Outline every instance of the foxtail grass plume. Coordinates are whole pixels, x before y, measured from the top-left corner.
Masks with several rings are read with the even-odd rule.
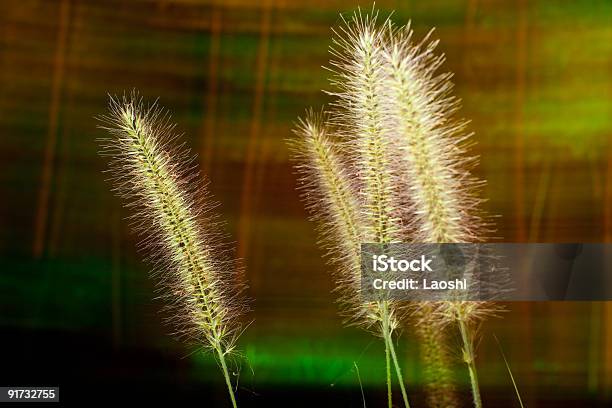
[[[401,242],[401,230],[398,217],[399,209],[396,198],[398,192],[392,162],[392,141],[388,126],[386,126],[385,103],[387,88],[384,54],[386,41],[384,32],[376,26],[377,14],[362,16],[360,12],[335,31],[331,53],[334,58],[331,62],[332,84],[338,90],[329,93],[338,98],[334,103],[332,120],[343,140],[343,144],[348,153],[350,168],[357,177],[360,198],[362,202],[365,221],[363,242],[388,243]]]
[[[301,119],[295,132],[298,138],[291,143],[297,160],[296,168],[300,176],[300,187],[313,219],[319,226],[322,245],[327,249],[327,256],[337,268],[338,292],[343,309],[343,315],[348,325],[358,325],[370,328],[378,322],[380,317],[375,305],[359,301],[355,295],[360,291],[360,250],[363,239],[361,205],[357,197],[355,184],[348,173],[346,164],[337,146],[328,133],[328,115],[309,111],[305,119]]]
[[[456,237],[451,237],[449,233],[461,230],[464,238],[475,233],[463,224],[467,219],[463,217],[466,201],[454,201],[454,191],[463,191],[475,187],[476,182],[464,186],[452,176],[471,160],[462,157],[464,136],[456,137],[456,133],[462,131],[466,123],[461,121],[454,123],[449,117],[458,107],[458,101],[448,94],[452,87],[450,82],[451,74],[436,74],[444,60],[444,56],[437,56],[433,53],[438,41],[427,42],[432,31],[417,45],[412,42],[413,33],[409,24],[403,27],[395,27],[389,23],[383,29],[386,33],[386,43],[384,54],[387,97],[385,99],[385,123],[389,130],[392,145],[396,150],[394,164],[402,202],[403,238],[412,242],[456,242]],[[440,303],[422,302],[415,309],[415,333],[419,339],[425,371],[428,404],[433,407],[454,407],[460,405],[452,382],[451,361],[446,333],[437,327]],[[470,205],[477,205],[477,200],[470,199]],[[480,220],[476,217],[471,222],[478,225]],[[433,135],[428,141],[427,135]]]
[[[349,154],[349,167],[356,176],[359,200],[361,204],[361,228],[363,241],[383,244],[401,242],[397,203],[394,199],[395,188],[393,168],[390,162],[390,140],[385,121],[384,100],[385,96],[384,39],[383,33],[376,28],[377,14],[362,16],[360,11],[349,21],[344,20],[344,25],[335,31],[331,52],[334,58],[331,62],[332,82],[337,91],[330,93],[338,98],[334,106],[332,121],[338,131]],[[385,350],[388,404],[392,406],[391,359],[394,364],[405,407],[410,406],[398,360],[395,352],[392,335],[399,325],[398,308],[390,300],[381,300],[375,303],[379,321],[377,326],[385,344]],[[358,292],[352,295],[359,301]]]
[[[111,137],[100,140],[102,146],[101,155],[109,157],[114,191],[125,200],[127,207],[133,210],[132,225],[142,239],[141,245],[153,267],[153,274],[157,279],[160,295],[167,300],[170,309],[169,320],[178,335],[212,352],[220,363],[233,407],[236,403],[227,365],[227,357],[236,351],[236,341],[242,330],[239,317],[247,310],[241,294],[244,288],[238,276],[239,270],[227,247],[220,243],[225,239],[220,232],[219,220],[211,212],[217,205],[211,198],[193,162],[195,158],[184,145],[179,145],[175,125],[171,123],[169,114],[155,103],[146,107],[141,97],[133,93],[122,98],[110,98],[109,113],[100,119]]]
[[[360,326],[382,337],[385,343],[387,368],[388,400],[391,406],[391,385],[390,372],[392,359],[400,384],[405,404],[409,408],[408,398],[392,340],[392,334],[399,324],[398,314],[393,301],[363,302],[361,296],[360,268],[361,244],[363,240],[365,223],[362,206],[354,182],[346,171],[347,165],[338,153],[339,147],[328,134],[329,125],[324,114],[315,114],[310,110],[305,119],[300,120],[296,133],[299,137],[292,143],[298,163],[296,167],[300,175],[300,187],[308,207],[313,215],[313,219],[319,223],[323,246],[327,249],[327,254],[332,263],[337,267],[336,278],[339,301],[346,324]]]
[[[466,132],[466,121],[454,119],[460,101],[451,94],[453,86],[451,80],[452,74],[437,72],[444,61],[444,55],[436,55],[434,51],[438,43],[429,39],[431,32],[420,42],[415,44],[412,40],[413,33],[410,26],[397,29],[389,28],[389,43],[385,54],[387,65],[390,96],[387,101],[388,124],[395,139],[395,144],[401,151],[398,169],[410,200],[408,224],[412,232],[412,240],[416,242],[438,243],[480,242],[489,230],[479,208],[481,201],[478,197],[478,189],[484,184],[470,173],[478,158],[469,155],[470,134]],[[498,308],[490,302],[476,302],[456,301],[427,303],[416,314],[421,325],[454,323],[458,325],[462,341],[462,356],[469,370],[475,407],[481,407],[481,401],[475,362],[474,344],[476,331],[482,319],[497,312]]]
[[[363,302],[360,293],[360,242],[389,243],[399,242],[432,243],[479,242],[487,231],[487,225],[479,209],[478,190],[483,184],[469,173],[477,160],[469,154],[470,134],[466,132],[466,121],[454,119],[460,101],[452,96],[451,73],[437,73],[445,58],[434,53],[438,41],[430,41],[431,32],[421,41],[415,44],[410,26],[396,27],[388,19],[377,25],[377,12],[373,9],[371,15],[364,15],[359,11],[334,32],[331,66],[334,102],[329,114],[307,116],[299,125],[297,147],[302,187],[312,213],[320,221],[325,234],[324,241],[334,263],[338,266],[337,281],[341,292],[340,301],[348,322],[376,328],[387,346],[387,376],[389,403],[391,399],[389,354],[395,358],[391,334],[398,328],[403,316],[398,303],[389,301]],[[495,305],[485,302],[423,302],[414,314],[417,318],[416,330],[432,377],[438,380],[430,390],[429,403],[433,406],[459,406],[451,381],[450,359],[444,327],[449,323],[458,324],[462,339],[462,354],[470,372],[475,405],[481,405],[475,366],[473,345],[477,326],[482,319],[496,311]],[[394,360],[406,406],[408,403],[399,367]]]
[[[368,242],[385,243],[400,242],[401,227],[395,200],[395,177],[391,163],[388,129],[385,125],[385,113],[383,106],[385,75],[383,55],[384,39],[381,31],[376,28],[376,15],[363,17],[360,12],[336,31],[332,51],[334,59],[331,63],[336,91],[331,94],[338,97],[331,114],[315,115],[309,113],[306,119],[301,121],[296,132],[298,136],[295,146],[298,162],[297,168],[301,175],[301,185],[309,207],[315,218],[321,221],[325,245],[338,269],[337,280],[340,304],[347,323],[366,327],[383,338],[385,345],[386,374],[388,405],[392,406],[392,386],[391,371],[392,363],[400,386],[404,405],[408,407],[409,403],[400,366],[395,351],[393,335],[401,319],[401,310],[391,301],[363,302],[361,295],[360,270],[360,255],[361,243]]]

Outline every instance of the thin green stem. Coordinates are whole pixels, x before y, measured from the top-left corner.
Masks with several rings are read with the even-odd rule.
[[[397,357],[395,351],[391,336],[389,335],[386,341],[387,341],[389,345],[389,349],[395,366],[396,373],[400,387],[405,407],[410,408],[410,406],[401,371]]]
[[[383,337],[385,345],[386,374],[387,387],[388,405],[389,408],[392,408],[392,386],[391,371],[390,350],[389,343],[386,339],[390,338],[391,333],[388,306],[386,301],[378,301],[378,307],[379,311],[381,320],[381,333]]]
[[[391,375],[390,359],[392,359],[397,377],[399,382],[405,408],[410,408],[408,398],[399,364],[392,340],[392,331],[390,323],[389,307],[387,301],[379,302],[379,306],[381,311],[382,329],[382,333],[385,344],[387,379],[388,403],[391,408],[392,402]]]
[[[465,321],[459,317],[458,322],[463,344],[463,358],[468,367],[474,403],[475,408],[482,408],[482,404],[479,387],[477,372],[475,364],[473,345],[472,337]]]
[[[225,380],[228,390],[232,404],[233,408],[237,408],[237,405],[235,397],[228,370],[223,351],[221,350],[221,346],[215,346],[221,365]]]
[[[383,327],[383,335],[385,339],[385,349],[386,371],[387,388],[388,404],[388,408],[392,408],[392,385],[391,372],[390,351],[389,344],[387,340],[388,334],[388,327]]]

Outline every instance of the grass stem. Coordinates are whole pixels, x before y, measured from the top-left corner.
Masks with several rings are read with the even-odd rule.
[[[467,326],[466,322],[461,318],[457,318],[462,339],[463,347],[463,358],[468,367],[471,385],[474,404],[475,408],[482,408],[482,403],[481,399],[477,373],[474,356],[473,343],[471,332]]]
[[[405,387],[403,378],[399,364],[392,341],[391,336],[388,336],[387,340],[389,349],[392,357],[401,391],[405,407],[410,408],[410,405],[408,399],[407,393]]]
[[[385,345],[386,376],[387,390],[388,407],[392,408],[392,385],[391,370],[390,349],[389,340],[391,336],[391,332],[389,314],[388,306],[386,301],[382,301],[378,303],[381,317],[381,330]]]
[[[387,390],[388,408],[392,408],[392,383],[391,372],[390,353],[390,349],[389,344],[386,339],[388,335],[385,335],[385,349],[386,371]]]
[[[382,333],[385,344],[387,378],[388,394],[389,406],[392,406],[391,374],[390,360],[392,359],[396,374],[400,387],[405,408],[410,408],[409,402],[402,375],[401,370],[394,347],[392,337],[392,329],[390,323],[388,301],[383,301],[378,303],[381,311]]]
[[[216,205],[211,200],[201,200],[198,195],[205,191],[199,179],[199,174],[192,165],[188,149],[175,146],[176,135],[168,113],[156,104],[145,106],[142,99],[134,92],[120,99],[111,97],[109,114],[101,117],[102,128],[109,132],[110,138],[100,139],[102,146],[101,154],[110,157],[110,167],[116,192],[128,201],[127,207],[134,208],[134,228],[144,236],[142,246],[147,249],[164,297],[170,300],[169,308],[173,314],[172,322],[176,325],[176,332],[190,339],[199,339],[204,347],[218,355],[234,408],[236,403],[225,358],[234,348],[241,326],[237,318],[247,307],[239,297],[242,288],[238,284],[228,289],[224,281],[234,281],[236,268],[226,266],[226,260],[219,261],[216,254],[222,245],[216,242],[218,235],[210,222],[214,218],[200,217]]]
[[[216,346],[215,348],[217,352],[226,383],[233,408],[237,408],[237,405],[235,397],[228,370],[223,351],[221,350],[221,346]]]

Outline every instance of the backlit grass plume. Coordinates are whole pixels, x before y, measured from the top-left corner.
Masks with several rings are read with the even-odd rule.
[[[466,122],[454,119],[454,115],[459,107],[459,100],[451,95],[452,85],[450,73],[439,74],[438,69],[444,61],[444,56],[433,53],[438,41],[429,41],[429,35],[417,45],[412,42],[413,31],[408,26],[398,29],[389,28],[389,42],[386,52],[390,96],[387,101],[388,123],[400,153],[399,171],[409,194],[411,208],[409,209],[413,241],[431,243],[456,243],[481,241],[486,228],[479,211],[480,200],[475,192],[483,183],[472,176],[469,170],[477,159],[468,155],[470,134],[465,131]],[[421,309],[417,314],[420,325],[450,322],[457,324],[461,335],[463,359],[468,366],[475,406],[480,407],[481,401],[475,362],[474,343],[475,332],[482,318],[495,313],[496,307],[488,302],[453,301],[424,304],[426,314]]]
[[[296,166],[302,177],[302,187],[312,213],[322,221],[326,246],[329,250],[332,260],[338,267],[337,279],[341,304],[348,323],[364,326],[384,338],[388,403],[392,405],[391,363],[395,369],[405,406],[410,406],[393,341],[393,333],[399,325],[399,311],[393,301],[363,302],[360,291],[360,244],[366,242],[385,243],[400,242],[401,226],[397,217],[399,210],[394,199],[396,182],[389,156],[390,141],[383,108],[385,87],[384,52],[384,38],[375,25],[376,16],[362,18],[359,13],[336,33],[332,53],[336,59],[332,63],[338,100],[327,124],[320,116],[308,115],[297,129],[298,140],[296,146],[300,165]],[[332,142],[327,129],[332,127],[336,137],[340,139],[339,145]],[[346,153],[340,157],[339,151]]]
[[[339,282],[338,292],[344,307],[343,314],[348,324],[370,326],[379,321],[379,315],[375,306],[362,302],[355,298],[355,294],[360,289],[360,250],[363,239],[363,233],[361,208],[356,196],[355,184],[346,170],[346,164],[338,153],[338,147],[332,140],[328,133],[326,120],[327,115],[314,113],[309,111],[306,118],[300,121],[297,131],[298,139],[293,145],[298,158],[297,168],[301,176],[300,181],[304,197],[315,221],[319,222],[322,241],[330,259],[338,268],[337,278]]]
[[[211,211],[216,205],[209,196],[193,163],[194,158],[183,145],[176,146],[178,137],[167,113],[155,103],[145,107],[141,98],[133,93],[120,99],[110,98],[109,114],[100,118],[111,137],[101,140],[102,148],[101,154],[110,158],[110,170],[115,191],[126,200],[126,206],[133,210],[131,220],[136,231],[143,237],[142,246],[154,266],[154,274],[158,279],[161,296],[167,299],[171,309],[169,322],[175,327],[178,334],[213,352],[221,367],[233,406],[236,402],[226,360],[235,349],[236,340],[242,329],[238,319],[246,307],[240,296],[243,288],[236,274],[237,269],[229,251],[219,244],[224,238],[218,233],[219,223]]]
[[[337,267],[336,277],[339,301],[346,324],[361,326],[384,338],[385,348],[388,397],[389,407],[392,403],[391,386],[391,359],[399,380],[405,406],[410,407],[392,337],[393,331],[399,326],[398,314],[392,301],[364,302],[361,297],[361,263],[360,259],[361,245],[367,230],[362,205],[358,199],[357,190],[346,169],[346,165],[338,154],[339,147],[329,137],[324,115],[310,112],[305,119],[301,120],[297,130],[298,140],[293,144],[299,161],[297,168],[301,175],[301,186],[303,194],[315,220],[319,221],[323,245],[328,251],[328,256]]]
[[[348,322],[374,328],[386,341],[388,400],[391,405],[390,355],[393,360],[406,407],[408,402],[391,335],[399,325],[403,315],[396,301],[364,302],[361,296],[360,265],[360,244],[405,242],[426,243],[478,242],[487,229],[480,215],[477,190],[483,184],[471,175],[470,169],[477,161],[468,155],[469,135],[465,130],[466,122],[454,118],[460,102],[451,95],[451,74],[437,73],[445,58],[434,53],[437,42],[426,39],[414,44],[410,26],[396,27],[388,19],[377,25],[377,13],[373,10],[371,15],[364,15],[359,11],[339,29],[334,31],[331,68],[335,90],[329,93],[337,98],[330,113],[316,116],[309,113],[297,129],[297,148],[302,188],[312,213],[321,222],[325,244],[338,270],[337,279],[341,303]],[[496,310],[489,302],[425,302],[416,308],[417,330],[430,377],[437,379],[429,391],[428,401],[432,406],[447,407],[459,405],[450,380],[449,355],[444,328],[449,323],[457,324],[462,340],[462,356],[469,369],[475,406],[481,405],[474,358],[474,334],[481,319]]]

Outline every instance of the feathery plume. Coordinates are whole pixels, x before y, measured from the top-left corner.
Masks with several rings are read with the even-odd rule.
[[[430,40],[431,32],[419,43],[413,43],[410,25],[397,28],[388,19],[379,26],[377,13],[373,7],[372,14],[363,16],[359,10],[334,33],[331,68],[336,91],[327,93],[337,97],[326,126],[312,117],[302,122],[297,132],[303,140],[300,152],[302,179],[312,212],[336,233],[329,243],[333,260],[340,264],[339,275],[352,282],[352,291],[341,296],[355,317],[350,322],[362,321],[375,326],[386,342],[388,395],[391,404],[391,388],[389,355],[393,357],[404,400],[408,404],[399,368],[394,353],[391,334],[398,326],[401,317],[397,303],[385,300],[359,306],[349,299],[359,299],[357,242],[390,243],[406,241],[427,243],[455,243],[480,241],[487,227],[479,210],[480,201],[476,191],[484,184],[470,174],[478,158],[469,156],[470,136],[465,130],[467,122],[453,118],[459,107],[459,100],[452,95],[451,73],[438,73],[445,57],[434,52],[438,42]],[[497,310],[490,302],[458,302],[428,302],[416,307],[417,331],[431,368],[447,379],[450,375],[443,327],[449,323],[458,323],[463,343],[463,358],[469,368],[475,406],[481,405],[474,359],[474,337],[480,321]],[[435,406],[457,406],[451,384],[447,383],[433,391],[429,401]],[[327,137],[330,127],[340,142],[332,145]],[[339,159],[334,150],[340,150],[347,157]]]
[[[360,250],[363,235],[360,204],[356,198],[356,188],[346,169],[346,164],[337,151],[338,147],[331,139],[328,132],[327,116],[322,113],[317,114],[309,110],[305,119],[301,119],[295,132],[297,136],[291,143],[296,161],[295,167],[299,175],[300,190],[314,221],[318,223],[323,247],[327,250],[328,259],[339,269],[336,275],[340,297],[339,302],[343,307],[342,313],[347,325],[362,325],[369,328],[379,321],[379,314],[373,304],[361,302],[359,295],[361,287],[360,275]]]
[[[366,302],[361,297],[361,248],[364,226],[363,213],[354,184],[349,177],[346,170],[347,166],[341,156],[337,154],[337,146],[328,135],[328,126],[325,114],[315,114],[310,110],[305,119],[301,119],[295,132],[298,138],[291,143],[297,160],[296,169],[301,176],[299,181],[303,196],[311,213],[320,226],[323,246],[327,249],[327,256],[337,268],[336,278],[339,301],[346,324],[361,326],[384,338],[388,359],[393,358],[406,406],[409,406],[391,336],[398,324],[393,303],[388,301]],[[387,361],[387,372],[390,377],[390,361]]]
[[[385,125],[384,99],[387,88],[384,61],[385,34],[377,26],[378,13],[362,16],[360,10],[338,30],[334,30],[335,35],[331,52],[335,59],[331,61],[331,70],[335,75],[331,82],[338,90],[329,94],[339,97],[335,104],[333,123],[338,126],[350,155],[352,167],[359,181],[359,192],[362,201],[365,221],[364,242],[387,243],[400,242],[400,232],[394,198],[395,194],[394,172],[391,163],[391,149],[389,129]]]
[[[348,323],[361,325],[372,329],[384,339],[386,364],[388,404],[392,406],[391,360],[398,378],[405,406],[410,407],[401,371],[394,347],[392,336],[399,324],[398,311],[393,301],[363,302],[361,295],[360,270],[361,261],[360,244],[367,242],[387,243],[399,241],[399,220],[396,216],[392,167],[389,162],[388,137],[384,123],[381,95],[384,91],[383,46],[382,32],[376,28],[377,15],[363,17],[359,11],[337,31],[331,52],[335,59],[331,63],[337,92],[331,92],[339,98],[327,125],[322,125],[322,119],[311,114],[298,127],[297,156],[301,163],[296,167],[302,175],[302,184],[311,211],[324,227],[334,231],[333,240],[327,240],[332,258],[339,267],[337,283],[341,292],[340,299]],[[337,147],[329,141],[327,126],[334,128],[334,132],[341,140],[340,147],[349,159],[340,159],[335,151]],[[346,175],[355,173],[356,177],[354,181]]]
[[[193,162],[194,158],[184,145],[175,146],[178,136],[175,132],[168,113],[155,103],[147,107],[135,92],[121,99],[110,97],[109,114],[99,118],[104,123],[100,127],[110,132],[110,138],[101,139],[101,154],[110,158],[110,169],[115,192],[127,201],[126,207],[133,210],[132,225],[142,238],[141,245],[154,267],[153,274],[157,277],[161,296],[166,299],[172,312],[170,321],[179,335],[213,352],[219,361],[233,406],[236,402],[226,362],[227,356],[235,351],[237,337],[243,331],[238,318],[247,308],[240,295],[244,287],[236,275],[238,270],[231,259],[229,251],[219,243],[224,237],[218,232],[219,222],[211,212],[216,205],[208,195]]]
[[[469,134],[465,133],[466,121],[454,120],[453,116],[459,107],[459,100],[450,94],[453,86],[450,73],[436,74],[444,60],[444,56],[433,53],[439,41],[429,41],[431,31],[420,44],[412,43],[412,31],[409,26],[394,31],[389,37],[389,42],[385,52],[388,73],[389,97],[387,101],[387,119],[392,135],[398,139],[396,145],[400,150],[402,178],[410,192],[412,237],[415,242],[439,243],[470,242],[480,241],[484,226],[478,208],[481,201],[474,192],[484,183],[471,176],[469,169],[475,165],[477,158],[467,155]]]
[[[430,33],[418,45],[412,42],[412,30],[408,26],[390,34],[386,55],[390,94],[387,119],[398,146],[402,149],[402,162],[398,171],[403,172],[403,181],[410,192],[413,240],[417,242],[442,243],[476,242],[481,240],[486,227],[478,208],[481,202],[476,193],[483,183],[471,175],[470,169],[478,159],[467,154],[470,134],[465,132],[466,122],[453,118],[459,107],[459,100],[450,94],[453,86],[450,73],[438,74],[438,70],[444,61],[444,56],[433,53],[439,41],[429,41]],[[425,306],[435,308],[433,313],[419,313],[420,324],[431,324],[434,317],[441,323],[452,321],[458,324],[463,344],[463,358],[469,369],[475,407],[481,407],[481,401],[474,357],[474,338],[478,323],[482,318],[495,312],[497,307],[488,302],[435,302]]]
[[[334,122],[339,128],[352,159],[352,169],[356,172],[363,216],[363,242],[384,243],[399,242],[400,226],[394,199],[394,176],[389,159],[389,136],[385,126],[383,104],[385,93],[385,78],[383,54],[384,48],[384,33],[377,28],[378,15],[374,12],[370,15],[362,16],[360,9],[350,21],[343,20],[345,24],[336,33],[331,51],[335,59],[331,63],[335,77],[332,81],[339,91],[330,93],[338,97],[335,107]],[[385,342],[388,403],[392,406],[391,358],[395,367],[405,405],[409,404],[402,376],[393,345],[392,333],[398,326],[398,318],[395,305],[386,299],[376,302],[380,318],[379,330]]]

